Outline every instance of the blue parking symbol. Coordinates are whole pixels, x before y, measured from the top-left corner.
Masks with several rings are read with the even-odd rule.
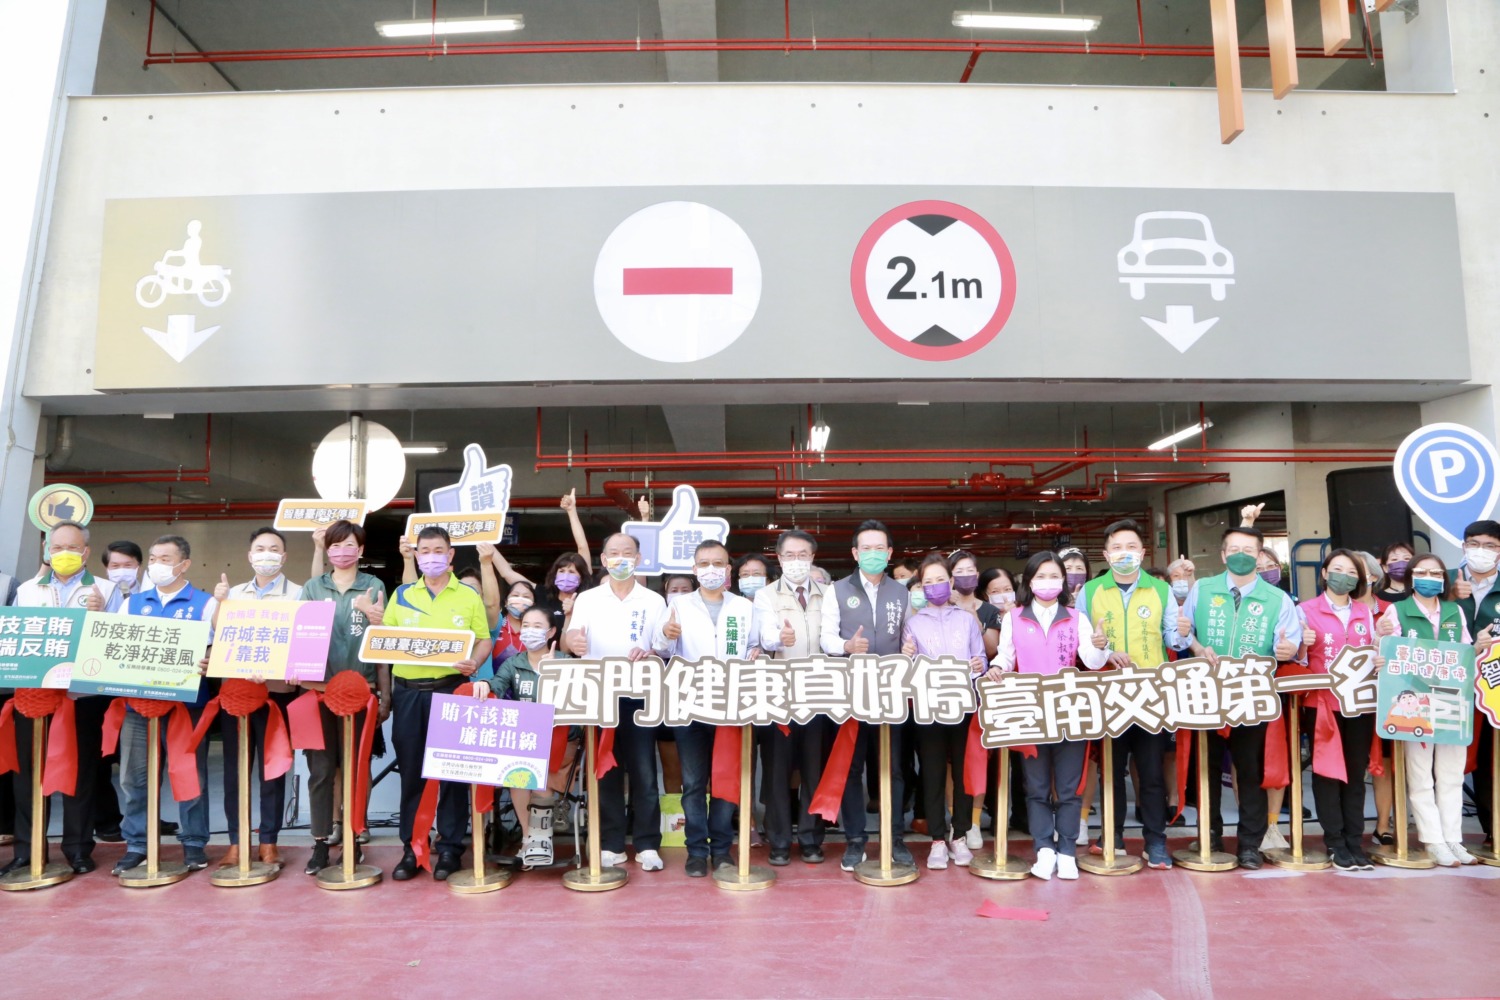
[[[1462,546],[1462,531],[1469,523],[1491,516],[1500,495],[1500,478],[1496,478],[1500,460],[1493,443],[1471,428],[1455,423],[1433,423],[1425,426],[1409,435],[1397,450],[1393,470],[1398,488],[1409,507],[1443,537],[1456,545]]]

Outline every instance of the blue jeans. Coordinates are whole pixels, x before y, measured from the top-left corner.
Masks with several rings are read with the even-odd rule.
[[[147,769],[148,742],[147,738],[148,722],[133,710],[127,710],[120,737],[120,776],[125,798],[121,827],[129,853],[145,854],[147,845],[148,774]],[[205,848],[209,837],[209,811],[207,766],[208,742],[206,737],[198,747],[196,759],[200,795],[190,800],[178,802],[179,822],[178,839],[185,848]],[[168,716],[161,719],[162,754],[161,761],[165,765],[165,736]],[[188,708],[189,714],[195,726],[202,713],[202,708]]]
[[[716,727],[702,722],[694,722],[687,726],[676,728],[675,733],[682,773],[682,804],[685,820],[685,836],[689,857],[727,856],[734,841],[735,803],[719,798],[707,799],[710,788],[714,742]]]

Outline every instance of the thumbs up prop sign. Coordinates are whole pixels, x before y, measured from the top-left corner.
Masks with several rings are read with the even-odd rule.
[[[483,513],[503,518],[509,503],[513,478],[511,467],[507,464],[488,466],[484,450],[480,445],[472,443],[464,448],[464,467],[457,484],[432,490],[429,494],[430,507],[433,513]]]
[[[693,486],[681,484],[674,488],[672,505],[660,522],[628,521],[623,524],[621,530],[637,539],[641,555],[635,571],[639,575],[652,576],[675,573],[689,573],[693,570],[694,550],[700,542],[711,539],[727,543],[730,528],[726,519],[701,515],[699,498]]]

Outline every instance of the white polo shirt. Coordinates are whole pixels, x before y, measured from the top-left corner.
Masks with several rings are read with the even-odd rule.
[[[588,645],[586,659],[625,657],[633,647],[650,650],[654,631],[666,608],[664,598],[637,581],[623,598],[617,597],[608,582],[578,594],[575,600],[569,630],[587,629]]]

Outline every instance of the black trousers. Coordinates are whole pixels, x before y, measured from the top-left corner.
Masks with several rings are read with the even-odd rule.
[[[840,816],[841,825],[847,844],[862,847],[867,843],[865,784],[861,779],[868,765],[870,782],[878,789],[879,773],[879,727],[865,723],[859,723],[859,732],[841,805]],[[901,765],[904,740],[901,726],[889,726],[891,750],[891,776],[892,828],[894,840],[901,840],[905,824],[903,805],[905,786]]]
[[[817,716],[805,723],[790,723],[788,735],[775,725],[760,728],[763,766],[761,794],[767,839],[771,849],[786,850],[790,848],[792,831],[791,776],[794,770],[800,774],[796,822],[799,842],[804,849],[823,845],[826,823],[821,817],[811,816],[807,810],[821,777],[836,729],[833,723],[824,716]]]
[[[1120,846],[1123,841],[1126,812],[1126,787],[1130,758],[1135,760],[1139,784],[1139,802],[1143,825],[1143,838],[1147,846],[1165,845],[1167,813],[1166,783],[1163,766],[1164,744],[1161,736],[1133,726],[1114,739],[1113,754],[1114,822],[1115,845]]]
[[[238,797],[239,782],[238,753],[238,717],[220,711],[219,724],[223,740],[224,768],[223,776],[224,804],[230,844],[237,844],[239,832]],[[286,775],[267,780],[262,773],[259,783],[259,819],[257,832],[259,843],[273,845],[277,843],[285,809]],[[263,766],[265,738],[270,709],[268,705],[249,715],[249,774],[254,775],[261,772]],[[271,692],[269,698],[283,710],[299,692]]]
[[[78,698],[74,705],[78,770],[74,795],[63,795],[63,819],[62,848],[64,856],[71,860],[91,857],[94,849],[94,788],[99,769],[93,765],[100,758],[103,720],[111,699],[102,695]],[[50,719],[34,720],[14,712],[19,770],[11,776],[15,805],[15,859],[31,858],[32,814],[32,745],[34,724],[50,725]],[[44,814],[39,820],[45,830],[47,823],[47,804],[44,802]]]
[[[311,832],[315,839],[326,840],[330,837],[335,804],[342,794],[341,783],[336,783],[334,777],[340,766],[352,767],[354,763],[343,758],[343,719],[320,703],[319,707],[324,746],[323,750],[305,750],[304,754],[308,768],[308,795],[311,819]],[[353,717],[356,758],[358,753],[358,741],[363,730],[367,712],[361,711]],[[345,823],[354,823],[354,817],[345,817]]]
[[[1240,852],[1258,851],[1268,828],[1268,806],[1266,790],[1261,787],[1264,776],[1265,743],[1267,724],[1233,727],[1227,741],[1216,732],[1210,732],[1208,741],[1211,830],[1213,838],[1221,838],[1223,827],[1221,810],[1222,786],[1222,757],[1226,744],[1236,772],[1236,785],[1239,809],[1238,842]]]
[[[967,792],[964,782],[964,765],[969,723],[967,719],[958,723],[932,723],[917,726],[917,750],[922,778],[921,796],[929,833],[934,840],[950,840],[964,835],[972,824],[972,796]],[[946,812],[946,773],[952,767],[953,800],[951,821]]]
[[[421,690],[407,686],[399,679],[395,680],[392,690],[392,736],[400,778],[401,796],[400,837],[407,850],[411,849],[414,821],[426,782],[421,778],[432,695],[436,693],[451,693],[465,678],[455,675],[434,690]],[[437,853],[462,854],[469,813],[468,786],[462,783],[441,782],[436,817]]]
[[[1492,793],[1492,779],[1494,765],[1493,746],[1496,731],[1481,713],[1476,713],[1474,724],[1479,731],[1478,754],[1476,769],[1473,773],[1473,796],[1477,809],[1480,825],[1487,839],[1493,838],[1496,832],[1492,827],[1493,812]]]
[[[1340,847],[1353,851],[1362,849],[1364,822],[1365,787],[1363,777],[1369,762],[1370,748],[1375,729],[1376,715],[1364,714],[1349,718],[1336,711],[1334,716],[1341,739],[1344,763],[1348,780],[1343,782],[1314,773],[1312,780],[1313,795],[1319,822],[1323,829],[1326,847],[1331,851]]]
[[[599,780],[601,849],[615,853],[624,853],[627,824],[626,779],[629,779],[629,827],[635,850],[658,850],[661,842],[660,798],[657,777],[657,754],[654,728],[640,728],[635,721],[634,715],[645,703],[637,699],[621,699],[620,720],[615,735],[614,752],[618,765]]]

